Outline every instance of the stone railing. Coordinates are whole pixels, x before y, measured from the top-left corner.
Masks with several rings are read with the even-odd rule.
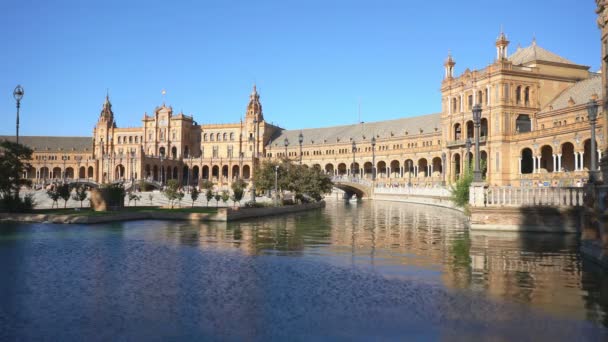
[[[347,176],[333,176],[331,181],[338,183],[346,182],[351,183],[356,183],[364,185],[370,187],[373,185],[371,181],[363,178]]]
[[[449,198],[451,195],[450,189],[443,187],[431,187],[427,188],[423,187],[378,187],[374,189],[374,194],[388,194],[418,196],[429,196]]]
[[[584,188],[580,187],[537,187],[539,188],[529,187],[518,188],[512,187],[502,187],[495,186],[484,189],[485,206],[507,206],[511,207],[534,206],[578,207],[583,205]]]

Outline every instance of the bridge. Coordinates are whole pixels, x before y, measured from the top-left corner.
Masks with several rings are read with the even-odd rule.
[[[372,193],[373,183],[369,180],[356,177],[342,176],[335,176],[331,178],[335,187],[345,192],[344,198],[349,199],[355,196],[359,199],[366,197],[371,197]]]

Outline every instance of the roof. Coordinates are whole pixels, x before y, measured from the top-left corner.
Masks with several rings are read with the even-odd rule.
[[[36,152],[43,152],[41,151],[54,152],[60,151],[67,152],[92,152],[92,137],[68,137],[34,136],[19,136],[20,143],[21,143],[31,148]],[[0,140],[16,141],[14,136],[0,136]]]
[[[365,139],[369,141],[375,133],[377,139],[385,139],[394,136],[405,136],[407,131],[409,135],[417,135],[435,132],[435,128],[439,133],[441,130],[440,119],[441,113],[436,113],[419,116],[383,121],[319,128],[291,130],[282,130],[277,132],[270,142],[272,146],[284,147],[284,140],[287,138],[291,146],[298,145],[298,137],[301,132],[304,138],[303,145],[344,142],[350,142],[352,137],[356,143]],[[423,130],[422,134],[419,129]]]
[[[516,52],[511,55],[508,59],[515,65],[521,65],[526,64],[533,61],[543,61],[566,64],[577,65],[577,64],[552,52],[549,51],[539,46],[534,42],[530,46],[523,48],[518,48]]]
[[[582,104],[586,103],[591,99],[593,95],[601,96],[602,92],[601,76],[597,75],[587,79],[583,80],[576,83],[562,92],[548,104],[540,113],[543,113],[561,109],[568,107],[570,99],[574,100],[574,104]]]

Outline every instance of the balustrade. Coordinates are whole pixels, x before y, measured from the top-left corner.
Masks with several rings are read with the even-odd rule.
[[[486,206],[508,206],[512,207],[531,206],[546,206],[569,207],[577,207],[583,205],[584,188],[579,187],[520,187],[522,188],[492,186],[484,189],[485,203]]]

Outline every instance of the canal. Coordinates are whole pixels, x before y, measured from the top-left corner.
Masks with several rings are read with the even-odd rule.
[[[192,340],[211,339],[234,340],[294,340],[317,339],[362,340],[372,339],[429,340],[601,340],[608,337],[608,274],[580,257],[576,235],[489,233],[469,232],[465,218],[460,213],[447,209],[391,202],[367,202],[356,204],[329,201],[324,210],[232,223],[206,223],[142,221],[95,225],[0,224],[0,340]]]

